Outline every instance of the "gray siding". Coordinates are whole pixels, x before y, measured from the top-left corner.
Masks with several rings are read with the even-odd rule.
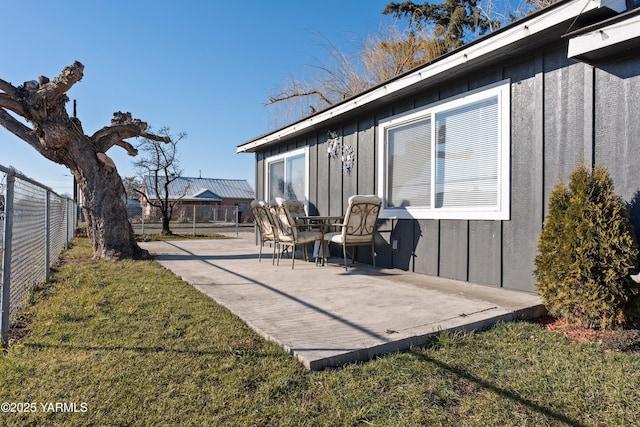
[[[594,121],[595,125],[594,140],[594,156],[597,163],[605,165],[608,169],[614,182],[616,192],[630,203],[631,219],[636,231],[636,237],[640,242],[640,89],[640,76],[638,60],[631,62],[624,62],[608,65],[595,70],[594,77],[594,94],[595,102]]]
[[[457,220],[440,220],[440,227],[439,267],[439,275],[446,278],[461,280],[467,280],[468,268],[468,227],[469,221]]]
[[[485,72],[456,78],[455,82],[422,88],[377,109],[334,124],[283,148],[307,144],[310,148],[310,203],[320,214],[341,214],[346,207],[348,197],[353,194],[369,194],[377,192],[377,123],[382,119],[509,78],[511,82],[511,191],[510,221],[418,220],[381,220],[376,243],[376,265],[513,289],[535,292],[533,272],[539,234],[542,228],[549,193],[560,179],[566,181],[572,170],[581,162],[603,164],[609,168],[618,193],[632,204],[633,218],[640,224],[640,99],[640,59],[634,58],[606,66],[594,67],[567,59],[564,44],[509,63],[501,63]],[[328,130],[339,131],[343,143],[352,146],[356,154],[356,165],[350,175],[342,175],[340,162],[328,159],[326,143]],[[284,149],[280,146],[257,155],[257,194],[263,191],[264,157]],[[370,262],[369,251],[361,250],[358,258],[363,262]],[[391,239],[399,239],[398,251],[390,250]]]
[[[580,163],[584,162],[584,96],[584,64],[575,62],[566,58],[566,50],[559,49],[545,55],[544,60],[544,172],[544,188],[547,196],[561,179],[566,181],[572,170]]]
[[[532,290],[533,279],[534,259],[537,248],[537,239],[542,227],[544,198],[543,183],[544,164],[543,160],[544,116],[543,99],[544,81],[542,56],[536,56],[523,63],[505,70],[505,74],[512,79],[511,146],[511,220],[503,223],[502,236],[503,272],[502,285],[508,288],[524,290]]]
[[[470,221],[469,226],[468,275],[467,280],[471,282],[488,284],[494,286],[502,286],[502,223],[499,221]]]

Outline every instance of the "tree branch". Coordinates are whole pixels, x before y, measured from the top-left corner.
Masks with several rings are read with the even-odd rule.
[[[104,127],[96,132],[91,138],[99,151],[105,153],[112,147],[117,145],[125,149],[130,156],[136,156],[138,151],[129,143],[125,139],[141,136],[148,139],[164,142],[170,142],[170,138],[156,135],[145,132],[148,127],[147,123],[140,120],[132,118],[131,113],[127,113],[115,112],[112,121],[112,126]]]
[[[162,136],[150,133],[144,132],[144,133],[139,136],[141,136],[147,139],[160,142],[169,143],[172,141],[170,136]]]
[[[0,108],[6,108],[12,111],[21,116],[24,116],[24,111],[23,104],[17,100],[13,97],[4,93],[0,93]]]
[[[61,163],[57,158],[57,154],[54,150],[50,150],[42,146],[39,139],[30,128],[17,120],[6,111],[0,107],[0,125],[18,137],[26,142],[45,157],[57,163]]]
[[[15,94],[17,89],[10,83],[0,79],[0,90],[12,96]]]
[[[307,96],[316,95],[330,106],[334,104],[319,91],[317,90],[311,90],[309,91],[300,91],[293,93],[281,93],[280,95],[269,97],[267,104],[272,104],[294,98]]]
[[[39,151],[40,151],[41,146],[38,138],[34,135],[33,130],[17,120],[6,111],[0,107],[0,125],[4,127],[19,138],[24,140]]]
[[[41,77],[40,80],[40,86],[37,92],[48,99],[54,99],[66,93],[74,84],[82,79],[84,67],[80,62],[75,61],[72,65],[68,66],[61,72],[59,76],[50,81],[48,79]]]

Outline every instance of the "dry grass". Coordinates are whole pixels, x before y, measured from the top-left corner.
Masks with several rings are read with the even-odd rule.
[[[336,369],[310,373],[281,348],[256,336],[242,321],[153,261],[128,261],[113,263],[92,260],[87,241],[80,238],[68,253],[45,296],[36,296],[24,317],[30,333],[0,355],[0,386],[3,402],[76,403],[79,412],[45,412],[40,405],[34,413],[0,413],[1,425],[102,425],[194,425],[334,426],[349,425],[484,425],[636,425],[640,423],[640,357],[604,351],[600,344],[572,344],[569,339],[530,323],[503,324],[482,333],[452,336],[444,334],[437,336],[428,348],[418,349]]]

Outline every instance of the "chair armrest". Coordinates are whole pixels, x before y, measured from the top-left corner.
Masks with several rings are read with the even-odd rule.
[[[325,224],[326,230],[327,232],[331,232],[333,227],[334,231],[338,231],[339,230],[345,226],[343,223],[332,223],[330,224]]]
[[[296,224],[296,226],[299,231],[318,230],[320,229],[320,224],[309,223],[305,222],[301,223],[300,222]]]

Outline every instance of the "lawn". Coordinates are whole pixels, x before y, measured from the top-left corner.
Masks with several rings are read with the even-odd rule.
[[[383,357],[369,362],[316,372],[306,371],[301,364],[275,344],[262,340],[235,316],[152,260],[113,263],[92,260],[87,239],[77,239],[53,277],[53,282],[35,296],[22,318],[28,325],[29,333],[0,354],[0,387],[2,391],[0,425],[202,426],[207,425],[323,426],[372,425],[382,426],[441,425],[532,425],[640,425],[640,357],[606,351],[598,344],[574,344],[559,334],[525,322],[503,324],[484,332],[460,335],[437,335],[429,347]]]

